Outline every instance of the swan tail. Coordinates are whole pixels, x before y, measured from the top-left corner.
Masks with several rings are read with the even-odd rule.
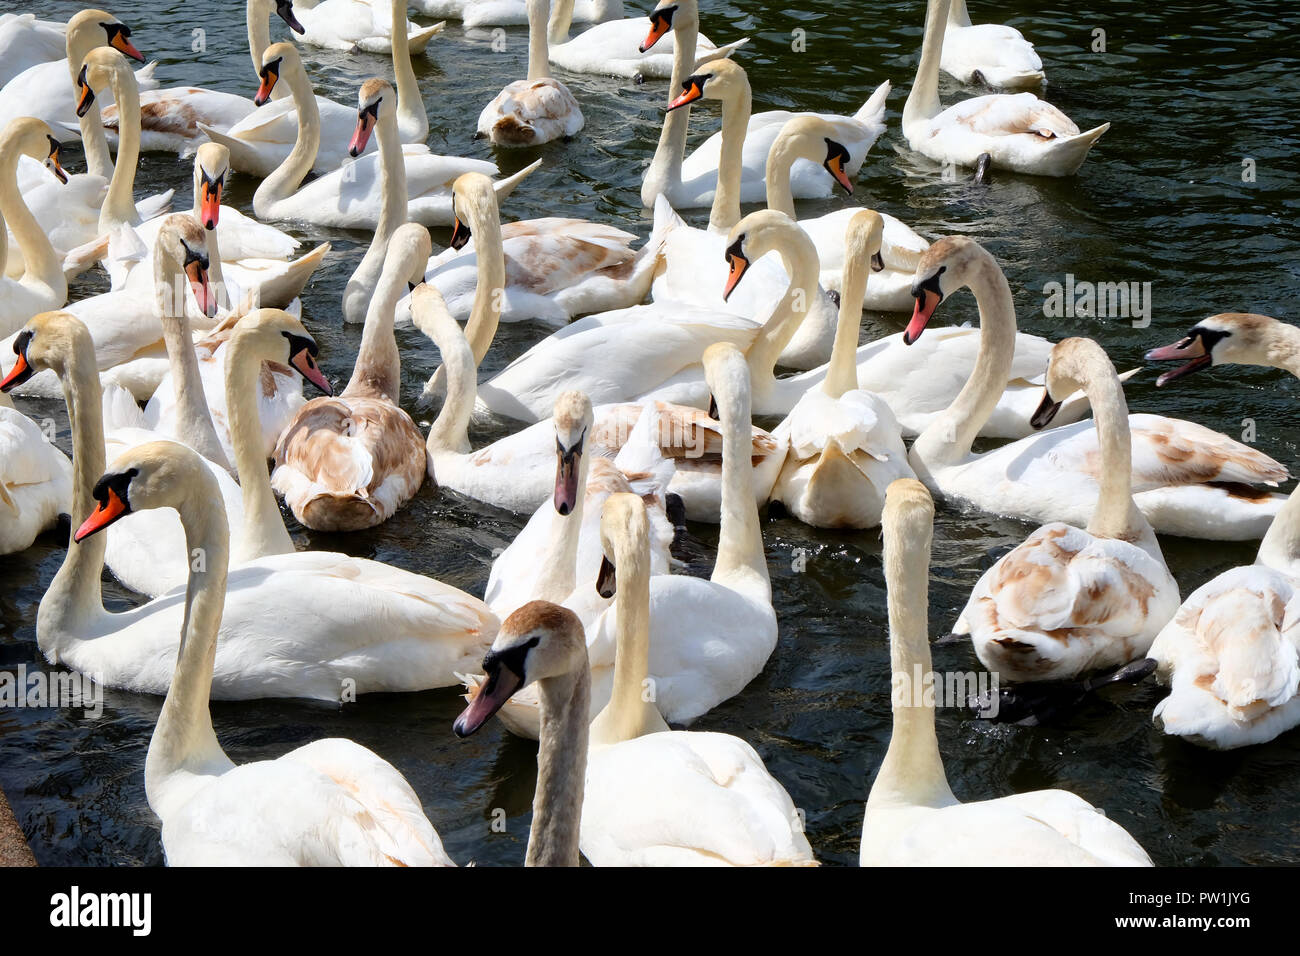
[[[102,411],[103,424],[106,434],[121,428],[148,428],[145,417],[133,394],[120,384],[106,383],[103,390]]]
[[[1078,170],[1092,147],[1109,128],[1111,124],[1107,122],[1072,137],[1056,140],[1055,155],[1059,157],[1059,165],[1061,169],[1061,175],[1072,175]]]
[[[323,243],[304,255],[289,263],[283,272],[271,278],[258,288],[258,301],[261,306],[280,309],[285,309],[292,301],[300,296],[307,282],[324,261],[331,248],[330,243]]]
[[[239,170],[259,169],[263,164],[259,159],[255,148],[238,137],[233,137],[206,124],[198,122],[197,127],[210,141],[226,147],[230,154],[230,164],[232,168]]]
[[[522,180],[541,166],[543,160],[539,159],[508,177],[494,181],[493,186],[498,202],[509,196]]]
[[[730,57],[735,51],[749,42],[749,38],[745,37],[718,47],[697,57],[693,68],[697,70],[705,64]]]
[[[155,194],[137,202],[136,207],[142,222],[161,216],[171,211],[174,189],[169,189],[161,193]]]
[[[632,273],[628,281],[633,287],[632,291],[636,296],[636,301],[641,302],[649,293],[652,282],[664,261],[664,253],[668,234],[682,221],[661,193],[656,199],[651,232],[645,244],[638,250],[634,259]]]
[[[858,111],[854,114],[854,119],[867,125],[884,124],[885,116],[886,101],[892,87],[890,81],[886,80],[881,83]]]
[[[441,21],[431,26],[421,28],[409,34],[408,41],[408,47],[411,55],[419,55],[425,52],[430,40],[445,29],[446,21]]]

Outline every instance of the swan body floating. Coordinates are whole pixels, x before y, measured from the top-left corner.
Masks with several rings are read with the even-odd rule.
[[[1000,90],[1036,89],[1046,82],[1041,60],[1032,44],[1015,28],[999,24],[972,25],[965,0],[952,0],[944,34],[940,69],[964,84],[982,84]]]
[[[569,38],[569,31],[574,18],[575,0],[554,0],[548,25],[549,57],[551,63],[571,72],[610,75],[640,80],[669,78],[672,73],[676,35],[670,30],[650,44],[645,46],[646,30],[643,18],[603,19],[574,37]],[[698,62],[720,56],[726,56],[748,41],[744,38],[720,48],[701,34],[697,41]]]

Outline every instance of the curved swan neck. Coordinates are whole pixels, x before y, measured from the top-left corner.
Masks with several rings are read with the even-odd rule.
[[[970,27],[972,24],[966,5],[966,0],[951,0],[951,4],[947,18],[947,24],[960,27]]]
[[[793,219],[797,220],[791,182],[791,171],[795,160],[799,158],[794,138],[778,136],[769,153],[765,167],[765,186],[768,209],[781,212]]]
[[[653,208],[658,195],[663,193],[671,196],[672,191],[681,184],[682,166],[685,154],[691,106],[686,106],[665,114],[660,136],[653,159],[643,181],[641,195],[643,207]],[[693,5],[681,4],[673,18],[674,56],[668,91],[668,102],[672,101],[681,90],[684,81],[694,66],[699,30],[698,16]]]
[[[984,253],[977,261],[975,272],[968,284],[976,298],[980,317],[980,343],[975,365],[967,382],[948,408],[926,427],[913,445],[913,456],[929,462],[958,462],[969,456],[974,441],[994,410],[1007,382],[1013,363],[1016,334],[1016,320],[1011,292],[1005,277],[990,255]]]
[[[550,77],[547,33],[550,8],[549,0],[527,0],[527,9],[529,28],[528,81],[533,81]]]
[[[407,0],[392,0],[391,6],[392,30],[392,50],[397,98],[397,111],[414,134],[415,141],[424,142],[428,137],[428,119],[409,50],[409,37],[405,28],[407,7]]]
[[[260,217],[268,205],[295,193],[316,162],[320,142],[320,116],[313,89],[300,63],[285,70],[298,118],[298,129],[294,147],[281,165],[266,178],[254,193],[254,208]]]
[[[294,545],[285,527],[273,493],[262,447],[261,428],[257,399],[262,362],[236,327],[236,331],[227,344],[225,388],[228,420],[244,510],[243,538],[246,553],[261,556],[294,552]]]
[[[213,502],[220,502],[220,492],[215,480],[205,469],[199,473],[198,488],[193,489],[179,510],[188,552],[204,554],[203,571],[190,570],[187,584],[181,641],[175,671],[150,742],[145,767],[146,797],[159,816],[165,816],[168,790],[177,784],[177,775],[209,776],[219,774],[233,766],[219,745],[211,721],[209,706],[218,635],[224,606],[229,559],[229,529],[224,509]]]
[[[715,582],[738,573],[755,577],[766,590],[770,600],[770,583],[753,484],[753,436],[751,422],[751,403],[748,389],[738,389],[735,394],[714,396],[719,405],[723,438],[720,518],[717,556],[711,578]]]
[[[398,301],[407,291],[407,283],[412,267],[409,254],[394,255],[390,246],[390,254],[386,256],[380,277],[366,314],[362,337],[352,375],[341,395],[346,396],[368,396],[385,398],[395,404],[399,402],[401,361],[394,333],[394,316]]]
[[[155,302],[162,329],[176,403],[178,437],[205,458],[228,470],[230,466],[216,433],[205,394],[193,341],[188,315],[187,280],[180,265],[160,241],[155,244],[154,257]]]
[[[589,734],[590,696],[590,670],[585,658],[579,669],[562,677],[548,678],[538,682],[541,717],[538,759],[538,774],[533,803],[533,816],[525,862],[525,866],[577,866],[579,862],[579,827],[584,794]]]
[[[862,313],[869,272],[869,257],[851,254],[846,256],[842,277],[840,301],[836,331],[826,375],[821,386],[825,394],[835,399],[859,387],[857,367],[857,350]]]
[[[110,185],[102,207],[99,222],[99,230],[102,234],[122,225],[137,225],[140,221],[133,197],[135,179],[140,148],[141,126],[141,109],[138,88],[134,75],[123,59],[121,64],[111,72],[110,82],[118,112],[118,151]]]
[[[446,394],[442,408],[430,428],[426,443],[427,451],[431,458],[441,453],[469,454],[471,447],[468,437],[468,427],[476,400],[476,365],[471,348],[460,328],[443,307],[419,325],[439,349],[446,378]]]
[[[94,101],[84,116],[78,118],[88,173],[110,180],[114,172],[114,164],[108,144],[98,103]],[[85,26],[70,26],[67,31],[65,47],[71,82],[75,88],[84,58],[97,44],[87,39]]]
[[[950,0],[929,0],[921,53],[913,86],[906,101],[903,112],[902,123],[905,130],[914,122],[931,118],[941,113],[941,104],[938,91],[940,63],[944,34],[949,11]]]
[[[1100,450],[1100,484],[1098,501],[1087,530],[1095,536],[1135,541],[1140,538],[1149,538],[1154,542],[1154,535],[1147,521],[1132,499],[1131,489],[1132,459],[1131,433],[1127,407],[1121,384],[1109,359],[1098,349],[1098,353],[1089,356],[1084,390],[1092,407]]]
[[[1271,326],[1271,331],[1265,343],[1265,360],[1268,365],[1288,372],[1300,378],[1300,328],[1279,321]]]
[[[60,260],[48,236],[24,201],[17,184],[17,168],[20,152],[12,137],[5,137],[0,143],[5,148],[0,148],[0,230],[7,225],[24,257],[24,271],[22,280],[25,284],[35,282],[55,291],[61,303],[66,297],[67,287]]]
[[[925,693],[926,676],[933,672],[928,634],[928,580],[932,519],[919,508],[885,524],[883,531],[890,646],[893,729],[890,742],[870,793],[868,804],[942,806],[956,802],[947,782],[937,741],[933,696]]]
[[[549,44],[561,44],[567,41],[572,22],[574,0],[556,0],[552,4],[547,29]]]
[[[475,367],[482,363],[498,329],[506,284],[505,259],[499,213],[494,193],[489,200],[486,196],[471,204],[469,213],[477,267],[477,278],[473,306],[465,327],[465,337],[470,342]]]
[[[547,550],[542,559],[542,566],[534,586],[534,599],[561,603],[572,593],[577,584],[577,570],[578,550],[585,510],[585,500],[589,469],[589,453],[585,450],[578,455],[577,494],[572,511],[567,515],[560,515],[549,499],[542,507],[550,509],[551,528]]]
[[[741,187],[743,167],[743,147],[752,110],[752,92],[748,81],[743,81],[737,91],[725,100],[723,106],[722,139],[719,159],[717,187],[711,208],[709,224],[710,230],[726,234],[741,218]]]
[[[791,278],[785,294],[775,307],[746,353],[751,376],[751,387],[755,390],[769,388],[774,382],[774,370],[782,352],[791,341],[817,299],[820,265],[815,246],[805,232],[792,224],[785,232],[784,240],[777,247],[787,273]]]
[[[1300,496],[1294,489],[1273,520],[1261,544],[1257,559],[1257,563],[1294,575],[1300,575]],[[1280,322],[1275,325],[1267,347],[1267,359],[1278,368],[1285,369],[1300,378],[1300,329]]]

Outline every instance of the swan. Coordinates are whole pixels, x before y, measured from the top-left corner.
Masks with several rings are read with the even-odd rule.
[[[289,363],[321,388],[329,388],[312,355],[317,348],[300,323],[282,311],[257,310],[241,320],[232,337],[227,399],[231,409],[243,498],[246,543],[268,556],[241,563],[230,571],[216,659],[212,696],[218,699],[298,697],[337,701],[356,693],[417,690],[451,685],[480,658],[495,633],[498,622],[482,602],[440,582],[368,560],[328,552],[294,552],[272,494],[261,451],[247,433],[256,429],[255,379],[262,360]],[[37,644],[50,661],[92,676],[103,685],[136,692],[164,694],[171,680],[171,658],[180,635],[185,590],[176,588],[137,608],[115,614],[104,610],[99,587],[105,541],[97,536],[72,545],[41,602],[37,618]],[[102,519],[131,506],[125,487],[93,489],[104,468],[104,443],[92,341],[85,327],[66,312],[43,313],[29,322],[23,362],[33,369],[56,368],[65,384],[74,429],[73,517],[90,514],[97,500]]]
[[[1142,847],[1121,827],[1076,794],[1063,790],[1042,790],[969,803],[959,803],[946,779],[936,734],[934,700],[910,685],[916,675],[932,673],[928,629],[928,582],[934,507],[927,489],[918,481],[900,478],[887,489],[883,526],[890,644],[893,726],[889,744],[867,798],[860,852],[861,866],[1054,866],[1073,865],[1152,866]]]
[[[1055,107],[1029,93],[980,95],[943,109],[938,94],[938,78],[945,27],[951,0],[929,0],[921,55],[913,87],[904,106],[902,121],[904,135],[911,148],[938,163],[974,166],[982,154],[988,154],[994,167],[1032,175],[1071,176],[1079,169],[1092,145],[1109,129],[1109,122],[1080,133],[1078,126]]]
[[[773,433],[775,439],[789,443],[789,451],[770,495],[798,519],[817,528],[870,528],[880,524],[885,490],[895,478],[914,477],[897,421],[888,405],[877,396],[858,387],[855,349],[870,265],[879,255],[885,220],[872,210],[859,210],[850,221],[845,242],[845,266],[838,327],[827,373],[820,386],[808,389]]]
[[[324,0],[312,6],[301,5],[295,12],[301,27],[301,42],[315,46],[347,52],[359,50],[367,53],[386,54],[392,52],[394,35],[405,32],[409,50],[417,54],[423,53],[431,38],[441,32],[446,24],[438,23],[426,28],[406,19],[406,3],[400,1],[389,6],[380,0]],[[395,31],[392,26],[399,21],[405,24],[406,31]]]
[[[1156,638],[1147,655],[1157,661],[1157,676],[1171,687],[1169,695],[1156,706],[1154,718],[1163,732],[1202,746],[1226,749],[1265,743],[1300,723],[1300,497],[1293,492],[1265,534],[1255,564],[1225,571],[1192,593]],[[1251,365],[1281,369],[1300,377],[1300,329],[1267,316],[1245,313],[1225,313],[1202,319],[1179,343],[1149,352],[1147,359],[1186,362],[1160,377],[1161,386],[1204,368],[1226,364]]]
[[[546,31],[550,0],[527,0],[529,27],[528,79],[511,82],[482,110],[477,123],[477,133],[499,146],[513,147],[536,146],[561,138],[571,137],[583,128],[585,120],[576,99],[565,84],[550,75]]]
[[[17,185],[25,203],[44,233],[61,264],[66,279],[71,280],[96,264],[103,252],[69,257],[78,247],[95,238],[100,209],[107,191],[107,181],[102,177],[86,174],[68,174],[65,169],[63,180],[53,171],[51,162],[42,163],[24,154],[18,158]],[[7,256],[0,265],[0,274],[16,279],[23,274],[27,263],[15,236],[9,231]]]
[[[414,0],[412,5],[428,16],[461,19],[466,30],[478,27],[527,25],[529,21],[527,0]],[[573,21],[583,23],[597,23],[622,18],[624,13],[623,0],[575,0],[571,15]]]
[[[664,238],[673,225],[670,218],[657,217],[646,244],[636,252],[629,247],[636,237],[615,227],[585,220],[549,217],[502,224],[491,179],[478,173],[464,173],[453,184],[455,218],[450,248],[430,258],[423,277],[441,292],[453,316],[464,321],[474,315],[485,270],[492,269],[499,255],[505,272],[498,287],[500,303],[498,322],[537,320],[560,327],[576,316],[630,307],[646,299],[655,270],[659,267]],[[397,315],[409,319],[409,300],[404,297]],[[475,333],[474,341],[483,341],[483,330]]]
[[[824,289],[840,291],[845,260],[845,237],[849,222],[859,211],[855,208],[846,208],[817,217],[800,219],[796,216],[790,174],[796,160],[803,159],[819,163],[847,193],[853,193],[853,184],[845,172],[847,149],[838,141],[835,126],[817,115],[800,115],[792,118],[782,127],[768,155],[765,177],[768,208],[782,212],[794,219],[812,239],[818,251],[821,270],[820,283]],[[930,244],[899,220],[885,213],[880,213],[884,226],[880,255],[883,269],[875,272],[867,289],[865,307],[874,311],[910,312],[912,308],[911,281],[919,257]]]
[[[66,24],[40,20],[33,14],[5,14],[0,23],[0,88],[16,75],[35,65],[63,60],[66,53]]]
[[[1041,60],[1033,46],[1017,29],[999,24],[972,25],[965,0],[951,0],[944,34],[940,69],[964,84],[983,84],[996,89],[1036,89],[1046,82]]]
[[[519,689],[537,683],[542,711],[538,790],[568,814],[576,804],[581,807],[580,850],[594,866],[816,866],[793,801],[749,744],[726,733],[671,731],[653,702],[656,685],[648,676],[653,645],[648,618],[649,598],[642,569],[647,558],[645,507],[636,495],[616,495],[605,503],[601,524],[611,588],[616,588],[619,614],[617,661],[612,698],[587,727],[592,679],[582,645],[582,625],[572,613],[545,602],[530,603],[512,615],[484,662],[488,682],[453,725],[459,737],[475,732]]]
[[[592,677],[592,716],[606,704],[620,683],[617,661],[628,659],[620,647],[628,613],[638,615],[649,639],[649,662],[634,682],[641,687],[649,673],[657,714],[674,723],[689,722],[736,695],[761,672],[776,645],[778,631],[753,486],[753,468],[750,458],[749,382],[743,354],[725,343],[710,347],[704,356],[719,410],[723,435],[721,521],[714,569],[708,580],[684,575],[655,574],[645,505],[636,495],[613,495],[606,500],[601,523],[604,559],[610,563],[597,578],[598,593],[610,597],[610,571],[617,569],[619,600],[586,625]],[[606,522],[617,501],[636,501],[636,534],[611,551]],[[509,714],[509,727],[524,736],[535,736],[540,724],[518,705]],[[580,610],[572,595],[565,603]]]
[[[1068,338],[1055,345],[1047,370],[1045,394],[1037,421],[1050,419],[1057,399],[1083,388],[1094,411],[1099,477],[1095,509],[1085,529],[1057,521],[1040,527],[1022,544],[1003,556],[981,577],[953,628],[953,634],[970,635],[979,661],[1006,682],[1073,679],[1088,672],[1117,667],[1145,655],[1155,637],[1175,613],[1180,602],[1178,586],[1170,572],[1150,524],[1133,502],[1130,421],[1120,381],[1105,351],[1090,338]]]
[[[7,398],[0,398],[0,516],[0,554],[11,554],[25,550],[32,545],[38,535],[55,527],[61,514],[67,514],[71,503],[72,477],[71,463],[35,422],[14,408]]]
[[[1093,423],[1082,421],[1019,440],[982,454],[972,453],[972,443],[993,406],[1012,362],[1011,345],[1017,324],[1008,281],[991,255],[969,237],[953,236],[937,241],[922,257],[916,272],[914,316],[903,334],[905,343],[917,341],[940,303],[961,288],[972,289],[981,314],[980,351],[968,381],[946,411],[931,420],[910,448],[909,459],[918,477],[938,493],[962,507],[1044,523],[1058,521],[1085,528],[1099,495],[1099,438]],[[1286,468],[1262,453],[1195,423],[1152,415],[1131,415],[1134,500],[1156,532],[1221,540],[1249,540],[1261,538],[1284,500],[1283,496],[1243,494],[1215,483],[1275,484],[1287,478]]]
[[[710,137],[687,158],[685,152],[689,109],[680,109],[666,115],[656,151],[642,182],[641,201],[646,208],[654,208],[656,197],[663,192],[675,208],[703,207],[711,204],[718,182],[722,143],[721,132]],[[651,28],[641,48],[648,49],[670,28],[675,34],[674,60],[670,86],[670,102],[688,89],[685,85],[696,65],[696,45],[699,29],[697,0],[661,0],[650,14]],[[750,115],[746,121],[742,164],[745,168],[740,189],[739,202],[761,202],[765,198],[764,169],[769,151],[782,126],[797,113],[786,110],[773,110]],[[850,152],[845,171],[855,176],[871,146],[884,131],[885,101],[891,85],[882,82],[853,117],[816,113],[839,127],[841,140]],[[792,170],[794,194],[800,198],[830,198],[833,189],[815,163],[800,161]]]
[[[121,502],[117,510],[102,505],[79,527],[74,540],[80,543],[126,514],[148,509],[176,509],[184,525],[186,550],[207,555],[204,569],[191,571],[187,590],[176,599],[184,604],[183,624],[173,613],[168,623],[178,624],[179,651],[145,762],[145,787],[148,804],[161,820],[164,855],[168,866],[327,865],[452,865],[414,790],[393,766],[349,739],[321,739],[275,759],[235,766],[220,748],[209,713],[228,576],[228,527],[223,510],[211,507],[218,488],[194,451],[164,440],[140,446],[120,456],[94,485],[103,502]]]
[[[311,170],[320,139],[319,113],[301,59],[291,43],[276,43],[266,49],[257,100],[265,103],[281,78],[290,85],[299,118],[297,139],[292,152],[258,187],[252,201],[257,218],[298,220],[320,226],[375,230],[383,206],[379,154],[362,155],[347,166],[325,174],[300,187],[303,178]],[[451,184],[462,172],[473,171],[494,175],[498,168],[490,162],[435,155],[426,148],[407,145],[403,150],[408,198],[408,219],[426,226],[452,224]],[[505,179],[494,182],[499,200],[509,194],[522,179],[540,164],[540,160]],[[356,125],[371,124],[371,118],[358,118]],[[361,146],[365,140],[355,136],[353,146]],[[386,165],[396,165],[393,153]],[[380,127],[378,132],[381,142],[385,131]]]
[[[647,36],[642,18],[621,18],[597,22],[571,40],[568,35],[574,18],[575,0],[554,0],[548,24],[549,58],[551,63],[571,72],[601,74],[640,80],[669,78],[672,71],[675,33],[669,31],[643,50],[641,45]],[[707,36],[699,35],[697,42],[697,53],[701,61],[718,56],[726,56],[748,41],[744,38],[719,49]]]
[[[424,479],[427,461],[424,438],[408,414],[400,408],[400,356],[393,332],[393,313],[397,298],[430,255],[431,241],[426,228],[410,222],[395,230],[367,318],[351,381],[337,397],[315,398],[302,407],[286,426],[275,449],[272,487],[283,495],[295,517],[306,527],[326,531],[348,531],[377,526],[388,519],[417,492]]]
[[[59,160],[59,147],[49,126],[40,119],[21,117],[8,123],[0,134],[0,217],[23,251],[24,271],[18,279],[0,275],[0,335],[11,336],[32,314],[61,306],[67,299],[67,284],[60,262],[49,240],[27,206],[18,187],[17,168],[19,157],[24,155],[47,161],[59,177],[64,176]],[[6,228],[0,228],[0,261],[6,257],[8,242]]]

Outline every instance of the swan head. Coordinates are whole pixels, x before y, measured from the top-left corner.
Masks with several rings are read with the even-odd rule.
[[[618,568],[626,568],[634,573],[639,569],[642,575],[648,572],[650,561],[650,540],[649,521],[645,501],[635,493],[621,492],[609,496],[602,507],[600,526],[602,561],[596,580],[596,590],[601,597],[607,599],[614,597],[617,591]]]
[[[750,428],[750,371],[744,354],[734,343],[720,342],[707,347],[702,357],[706,383],[711,393],[709,416],[721,422],[744,422],[746,428]]]
[[[883,218],[877,211],[864,209],[854,214],[846,228],[845,262],[869,262],[872,270],[877,272],[883,270],[884,266],[881,250],[883,240],[884,222]]]
[[[394,256],[398,263],[409,264],[408,286],[411,291],[423,283],[428,260],[432,253],[432,242],[427,228],[417,222],[408,222],[397,228],[391,237],[386,258]]]
[[[185,275],[199,307],[208,318],[215,316],[218,304],[216,296],[209,283],[210,258],[208,252],[206,231],[194,217],[187,213],[176,213],[166,216],[159,230],[155,242],[155,255],[164,255],[174,263],[176,268]],[[184,300],[178,296],[179,303]]]
[[[198,452],[173,441],[161,440],[134,446],[115,459],[93,487],[92,496],[98,505],[73,534],[73,541],[78,542],[110,526],[126,515],[147,509],[172,508],[184,512],[184,506],[198,494],[208,500],[220,492]]]
[[[500,218],[495,191],[491,179],[483,173],[468,172],[459,176],[453,184],[453,197],[452,201],[454,220],[452,236],[450,242],[451,248],[458,250],[464,248],[473,236],[469,223],[477,217],[482,221]]]
[[[729,232],[725,256],[730,269],[723,293],[725,302],[754,262],[770,251],[779,251],[787,262],[787,271],[794,271],[789,268],[790,252],[796,249],[816,259],[816,250],[808,236],[793,219],[779,211],[764,209],[742,218]]]
[[[136,82],[123,54],[111,47],[103,46],[91,50],[83,60],[76,84],[76,115],[80,117],[85,116],[95,101],[95,96],[114,83]]]
[[[229,169],[229,151],[226,146],[212,142],[206,142],[197,149],[195,161],[195,190],[199,208],[199,217],[205,230],[216,229],[220,215],[221,202]]]
[[[275,362],[292,367],[309,382],[326,395],[333,395],[332,387],[317,363],[318,345],[299,320],[283,310],[262,307],[249,313],[236,323],[230,337],[228,347],[242,355],[249,352],[253,360]]]
[[[395,117],[395,108],[396,96],[391,86],[382,78],[370,78],[363,83],[358,93],[358,122],[349,146],[349,155],[356,158],[365,150],[371,135],[380,121],[381,111],[385,118]]]
[[[131,28],[102,9],[86,9],[69,18],[65,33],[67,39],[66,48],[79,63],[90,49],[100,46],[110,47],[139,62],[145,62],[145,57],[131,42]]]
[[[483,662],[485,677],[477,693],[453,725],[454,733],[462,739],[476,732],[519,690],[530,684],[573,673],[588,665],[584,627],[577,616],[566,608],[544,601],[533,601],[514,611],[501,625],[492,646]]]
[[[667,107],[668,113],[702,98],[706,98],[730,102],[749,93],[750,87],[745,71],[732,60],[724,59],[708,63],[683,81],[682,91]]]
[[[854,187],[848,173],[850,158],[849,150],[840,140],[842,135],[838,126],[814,114],[799,114],[787,121],[774,142],[768,158],[769,167],[774,163],[784,163],[787,170],[799,158],[821,165],[847,194],[852,194]]]
[[[1144,357],[1149,361],[1178,361],[1186,363],[1164,373],[1157,380],[1157,385],[1162,386],[1202,369],[1221,364],[1277,365],[1270,352],[1278,328],[1286,325],[1271,317],[1247,313],[1225,313],[1208,317],[1197,323],[1184,338],[1173,344],[1149,351]]]
[[[31,318],[14,338],[13,347],[16,359],[8,374],[0,382],[0,392],[6,393],[27,381],[39,372],[50,368],[62,379],[70,361],[78,358],[84,367],[95,368],[95,354],[94,343],[88,329],[77,317],[66,311],[57,310],[39,314]]]
[[[260,107],[270,101],[273,92],[282,75],[294,69],[302,70],[301,60],[293,43],[279,42],[267,47],[263,54],[262,65],[258,72],[260,83],[254,98],[254,104]]]
[[[698,26],[698,9],[694,0],[660,0],[649,15],[650,24],[646,39],[637,47],[641,53],[646,53],[665,35],[671,30],[685,25],[693,19]]]
[[[15,150],[19,153],[41,161],[65,185],[68,179],[60,161],[61,143],[53,136],[51,128],[42,120],[30,117],[20,117],[11,121],[0,134],[0,148],[6,154],[12,154]]]
[[[939,305],[947,296],[966,286],[973,271],[984,261],[991,261],[991,257],[976,241],[964,236],[949,236],[936,241],[921,255],[915,271],[912,294],[916,301],[913,316],[903,334],[903,343],[911,345],[919,338]]]
[[[274,5],[275,12],[291,30],[300,35],[305,34],[305,29],[296,17],[293,7],[292,0],[275,0]]]
[[[1048,426],[1059,411],[1065,399],[1077,392],[1088,388],[1093,378],[1094,370],[1107,366],[1113,375],[1114,370],[1106,353],[1098,343],[1091,339],[1083,337],[1071,337],[1056,343],[1050,352],[1045,378],[1044,396],[1035,412],[1031,415],[1030,423],[1036,430]]]
[[[574,390],[561,393],[556,399],[553,415],[556,438],[557,469],[553,500],[556,511],[562,516],[567,516],[575,509],[579,494],[585,493],[579,482],[585,440],[593,422],[593,414],[590,400],[584,392]]]

